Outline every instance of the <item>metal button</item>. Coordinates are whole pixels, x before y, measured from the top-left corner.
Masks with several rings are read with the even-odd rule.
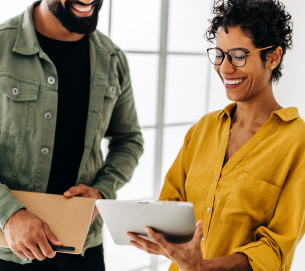
[[[48,79],[48,83],[51,85],[53,85],[55,82],[55,78],[53,77],[49,77]]]
[[[216,177],[215,182],[217,182],[218,178],[217,179]]]
[[[35,187],[35,191],[41,191],[42,189],[42,185],[40,184],[36,184]]]
[[[110,92],[114,94],[116,93],[116,87],[112,86],[110,88]]]
[[[48,148],[44,148],[41,150],[41,154],[45,156],[49,154],[49,149]]]
[[[211,211],[210,207],[206,210],[209,212]]]
[[[44,115],[44,118],[48,120],[52,119],[53,116],[52,113],[48,112]]]
[[[19,91],[15,86],[12,90],[13,95],[17,96],[19,93]]]
[[[204,236],[202,239],[202,242],[206,241],[205,240]]]

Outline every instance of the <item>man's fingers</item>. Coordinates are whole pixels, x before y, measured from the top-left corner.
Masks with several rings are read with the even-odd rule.
[[[16,255],[23,260],[26,260],[28,257],[21,251],[11,248],[12,252]]]
[[[54,245],[59,246],[63,246],[63,243],[58,240],[57,238],[50,229],[48,225],[44,222],[43,225],[43,229],[46,237],[49,242]]]
[[[27,247],[30,251],[30,253],[27,253],[25,249],[23,252],[30,255],[31,252],[37,260],[42,261],[46,258],[43,254],[39,247],[38,248],[37,244],[30,244],[32,245],[28,245]]]
[[[65,192],[64,191],[64,196],[67,197],[72,197],[77,195],[84,194],[86,192],[85,187],[84,185],[77,185],[79,186],[74,186],[69,189]]]

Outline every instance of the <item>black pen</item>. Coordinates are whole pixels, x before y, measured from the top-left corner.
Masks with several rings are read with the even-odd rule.
[[[59,251],[67,251],[71,252],[75,251],[75,248],[74,247],[58,246],[57,246],[50,244],[50,246],[51,246],[53,250],[58,252]]]

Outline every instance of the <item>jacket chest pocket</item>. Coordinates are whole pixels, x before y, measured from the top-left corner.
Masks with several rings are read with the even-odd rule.
[[[35,84],[24,81],[18,80],[10,76],[0,76],[0,134],[5,134],[9,136],[17,136],[23,133],[28,133],[32,131],[34,122],[34,117],[35,113],[33,104],[37,99],[39,84]]]
[[[114,79],[109,79],[109,80],[106,87],[104,100],[102,112],[101,117],[101,123],[100,127],[104,130],[108,128],[111,117],[113,113],[114,108],[117,102],[118,98],[122,93],[121,87],[117,78],[112,78]]]
[[[232,186],[221,214],[221,219],[223,222],[235,224],[240,224],[249,228],[254,229],[258,228],[260,226],[267,226],[273,216],[277,201],[281,191],[281,188],[260,179],[245,172],[242,172]]]

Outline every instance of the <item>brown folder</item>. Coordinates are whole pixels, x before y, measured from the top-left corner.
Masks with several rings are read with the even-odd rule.
[[[91,198],[76,197],[70,198],[63,197],[65,196],[40,193],[17,191],[11,191],[16,198],[26,207],[28,211],[34,214],[48,224],[51,230],[63,245],[69,247],[75,247],[75,251],[66,253],[79,254],[82,252],[90,224],[95,204],[95,199]],[[0,247],[8,247],[3,231],[0,231]]]

